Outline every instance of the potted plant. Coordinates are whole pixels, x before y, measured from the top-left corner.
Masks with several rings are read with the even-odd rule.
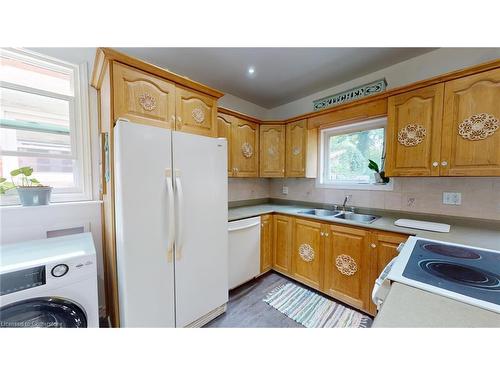
[[[389,177],[386,177],[384,171],[380,171],[377,163],[370,159],[369,160],[368,168],[374,171],[375,182],[380,184],[384,184],[389,182]]]
[[[8,182],[6,178],[0,178],[0,194],[4,194],[11,189],[16,188],[22,205],[27,206],[45,205],[49,204],[51,195],[52,187],[43,185],[35,178],[31,177],[33,171],[33,167],[21,167],[10,172],[12,182]],[[15,177],[17,180],[17,184],[14,180]]]

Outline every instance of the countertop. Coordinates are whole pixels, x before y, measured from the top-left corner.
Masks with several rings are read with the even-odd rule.
[[[427,327],[432,328],[471,327],[500,327],[500,314],[460,302],[409,286],[397,283],[393,283],[390,289],[389,293],[375,319],[372,327],[377,328],[406,328]]]
[[[399,214],[392,211],[385,212],[381,211],[376,212],[377,215],[383,216],[372,223],[360,223],[342,219],[319,217],[313,215],[301,214],[299,211],[311,209],[311,206],[290,204],[291,205],[275,204],[259,204],[253,205],[229,208],[228,220],[232,221],[255,216],[272,213],[279,213],[312,219],[341,224],[406,234],[437,240],[450,242],[496,250],[500,251],[500,222],[489,221],[470,219],[459,219],[451,217],[440,217],[438,220],[434,217],[429,216],[428,218],[419,214],[413,217],[407,213],[403,213]],[[401,218],[410,218],[421,220],[438,221],[450,224],[451,228],[449,233],[441,233],[402,227],[394,225],[394,221]]]
[[[228,217],[230,221],[272,213],[279,213],[329,222],[414,235],[425,238],[438,240],[485,248],[500,251],[500,222],[487,220],[428,216],[418,214],[414,215],[404,212],[400,213],[392,211],[379,211],[374,214],[382,216],[371,224],[354,222],[341,219],[319,217],[299,213],[299,211],[316,207],[323,207],[301,204],[280,204],[266,203],[230,208]],[[375,319],[373,327],[500,327],[500,314],[492,312],[396,282],[392,284],[388,295]],[[441,233],[394,226],[394,221],[400,218],[434,221],[450,224],[451,228],[449,233]],[[371,214],[375,212],[365,212]]]

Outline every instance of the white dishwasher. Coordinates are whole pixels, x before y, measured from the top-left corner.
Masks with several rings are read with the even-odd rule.
[[[256,277],[260,272],[260,228],[261,218],[260,216],[234,221],[228,222],[229,240],[229,252],[228,256],[229,260],[229,289],[232,289]]]

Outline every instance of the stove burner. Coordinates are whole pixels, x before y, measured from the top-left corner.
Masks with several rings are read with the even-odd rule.
[[[427,243],[422,246],[425,250],[442,255],[451,257],[467,259],[480,259],[481,255],[471,249],[467,249],[467,248],[449,245],[445,244],[433,243]]]
[[[500,277],[492,273],[474,267],[441,260],[424,260],[419,262],[419,266],[425,271],[435,276],[445,279],[449,281],[476,288],[488,290],[500,290]]]

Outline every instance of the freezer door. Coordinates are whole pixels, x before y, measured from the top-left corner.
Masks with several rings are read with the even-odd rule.
[[[227,147],[226,140],[193,135],[173,131],[173,165],[175,174],[177,229],[175,250],[176,254],[175,268],[176,276],[176,325],[181,328],[191,323],[227,302],[228,298],[228,249],[227,168]]]
[[[122,327],[174,327],[174,274],[173,249],[168,245],[173,244],[173,194],[169,204],[169,192],[173,186],[169,173],[171,169],[171,131],[162,128],[119,121],[114,128],[115,195],[116,249],[119,298],[120,322]]]

